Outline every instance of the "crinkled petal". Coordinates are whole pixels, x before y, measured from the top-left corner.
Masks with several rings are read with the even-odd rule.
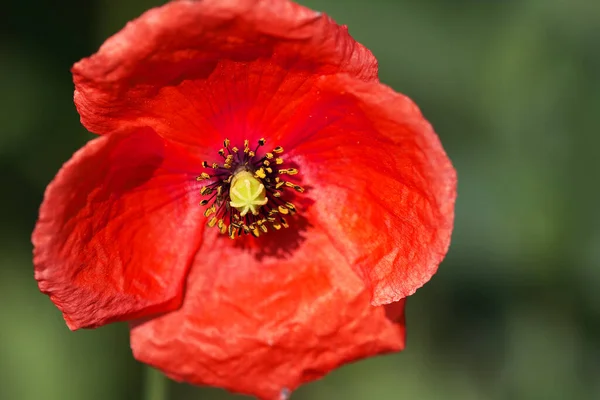
[[[146,125],[154,126],[149,120],[161,117],[162,107],[172,108],[177,106],[168,96],[161,98],[160,89],[167,87],[175,87],[187,80],[207,80],[220,64],[234,62],[249,63],[262,60],[291,72],[308,73],[317,75],[345,72],[361,80],[375,80],[377,76],[377,63],[370,51],[352,39],[345,28],[338,25],[327,16],[313,11],[286,0],[215,0],[193,1],[185,0],[172,2],[149,11],[130,23],[121,31],[106,41],[96,54],[75,64],[73,70],[75,85],[75,102],[84,125],[93,132],[103,134],[125,127]],[[161,136],[164,126],[159,125],[154,127]],[[164,101],[148,102],[156,96]],[[199,137],[199,146],[204,144]]]
[[[335,247],[363,278],[372,291],[373,305],[390,303],[410,295],[430,279],[447,252],[453,225],[456,178],[455,172],[431,126],[411,100],[381,84],[362,82],[345,75],[322,77],[316,86],[312,100],[299,107],[286,135],[296,139],[288,156],[300,166],[303,184],[309,189],[306,194],[314,201],[312,222],[326,230]]]
[[[390,308],[372,306],[363,282],[330,243],[326,235],[313,228],[297,231],[291,228],[258,239],[253,249],[222,237],[205,240],[188,277],[184,302],[179,310],[136,324],[131,330],[131,346],[137,359],[161,369],[172,378],[200,385],[211,385],[269,400],[278,400],[281,393],[292,391],[302,383],[317,379],[343,363],[382,353],[402,350],[404,346],[405,335],[402,303]],[[217,232],[206,232],[214,238]]]
[[[133,318],[174,309],[180,305],[185,276],[201,240],[203,215],[195,193],[199,187],[193,174],[198,162],[175,146],[166,142],[149,128],[131,133],[106,135],[91,141],[74,155],[62,168],[47,189],[33,237],[35,273],[41,291],[48,294],[62,312],[69,328],[95,327],[109,322]]]
[[[139,122],[154,127],[163,137],[180,144],[210,161],[216,161],[217,153],[225,138],[230,139],[233,146],[242,148],[245,138],[254,143],[260,138],[266,138],[269,146],[284,145],[289,139],[285,137],[286,127],[293,119],[298,105],[310,100],[318,78],[305,71],[290,71],[267,60],[261,60],[245,63],[224,60],[218,64],[207,79],[186,80],[178,85],[162,88],[157,95],[149,98],[145,102],[147,115],[139,118]]]

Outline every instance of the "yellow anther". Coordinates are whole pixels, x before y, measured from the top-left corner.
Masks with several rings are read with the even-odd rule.
[[[278,205],[278,209],[279,213],[284,214],[288,214],[289,212],[289,210],[285,207],[280,205],[279,207]]]
[[[216,211],[216,207],[213,205],[205,210],[204,215],[206,217],[208,217]]]
[[[261,178],[265,178],[266,176],[265,172],[263,168],[259,168],[255,173],[256,177]]]

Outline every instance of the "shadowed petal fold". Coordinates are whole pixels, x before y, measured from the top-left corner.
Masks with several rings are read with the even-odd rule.
[[[297,239],[292,231],[283,231],[271,237],[268,245],[253,249],[244,248],[233,242],[221,242],[219,246],[212,246],[209,237],[197,256],[187,281],[185,298],[181,309],[138,324],[131,330],[131,344],[136,359],[156,366],[173,378],[201,385],[212,385],[270,400],[276,400],[283,391],[292,391],[302,383],[317,379],[341,364],[381,353],[401,350],[404,346],[403,303],[391,309],[371,306],[369,293],[360,279],[330,243],[328,238],[317,229],[307,228],[298,248],[287,257],[270,254],[270,250],[286,252]]]
[[[304,185],[315,189],[308,194],[315,201],[311,213],[314,221],[326,231],[335,247],[356,270],[372,290],[374,305],[390,303],[412,294],[432,277],[448,249],[453,224],[456,183],[455,172],[431,126],[410,99],[381,84],[362,82],[343,74],[321,78],[314,91],[313,100],[298,108],[298,112],[287,136],[296,138],[297,142],[289,156],[301,166]]]
[[[76,87],[75,102],[83,124],[92,132],[103,134],[132,125],[147,125],[160,107],[151,106],[147,101],[159,95],[160,88],[177,86],[184,80],[207,79],[219,64],[225,62],[253,62],[260,59],[290,71],[305,71],[316,74],[347,73],[361,80],[375,80],[377,76],[377,63],[371,52],[351,38],[346,28],[338,25],[327,16],[313,11],[286,0],[215,0],[193,1],[186,0],[172,2],[149,11],[130,23],[121,31],[106,41],[96,54],[75,64],[72,70]],[[165,98],[161,105],[168,105],[169,99]],[[163,134],[159,127],[155,127],[159,135]]]
[[[97,326],[112,322],[170,310],[179,306],[186,272],[199,245],[203,228],[197,221],[202,217],[194,190],[198,188],[193,172],[194,160],[171,144],[167,143],[149,128],[131,133],[107,135],[91,141],[79,151],[64,165],[46,191],[38,223],[33,234],[35,276],[42,292],[47,293],[63,313],[68,326],[72,329]]]

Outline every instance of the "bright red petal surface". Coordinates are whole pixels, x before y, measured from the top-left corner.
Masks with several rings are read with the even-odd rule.
[[[181,309],[141,323],[131,329],[131,345],[136,358],[159,368],[175,379],[197,384],[222,387],[231,391],[253,395],[263,399],[279,399],[281,391],[292,391],[302,383],[316,379],[343,363],[385,352],[398,351],[404,347],[404,329],[403,304],[396,304],[389,309],[370,306],[370,295],[363,283],[323,233],[310,227],[299,232],[290,229],[265,236],[258,249],[241,246],[240,242],[214,237],[217,233],[209,230],[188,277],[184,301]]]
[[[242,146],[245,139],[249,139],[254,144],[260,137],[265,137],[269,148],[279,145],[286,146],[293,139],[285,136],[286,128],[300,104],[311,100],[317,77],[305,71],[290,71],[267,60],[259,60],[251,62],[241,62],[225,61],[219,63],[207,79],[197,79],[185,81],[176,86],[162,88],[158,94],[146,100],[145,105],[149,113],[146,122],[164,137],[183,145],[190,151],[201,155],[209,161],[216,161],[217,153],[225,138],[230,139],[233,145]]]
[[[176,89],[184,80],[208,80],[213,73],[232,61],[247,63],[262,61],[291,73],[320,75],[344,72],[362,80],[375,80],[377,76],[377,62],[369,51],[350,37],[345,27],[340,27],[328,17],[286,0],[219,0],[187,1],[170,2],[159,8],[153,9],[131,22],[120,32],[105,42],[96,55],[78,62],[73,68],[74,80],[76,85],[75,100],[83,124],[92,132],[104,134],[130,126],[153,126],[159,134],[179,135],[164,123],[165,109],[188,106],[189,102],[179,103],[161,91],[162,88]],[[199,145],[206,145],[201,139],[195,139]],[[210,98],[211,93],[202,93]]]
[[[344,258],[360,275],[372,291],[372,303],[376,305],[393,302],[411,294],[431,278],[447,251],[453,224],[456,177],[454,170],[430,124],[426,121],[412,101],[381,84],[361,82],[348,76],[339,75],[321,78],[308,101],[299,106],[285,136],[295,138],[296,142],[289,155],[299,165],[304,186],[310,189],[306,195],[315,201],[310,213],[312,223],[326,230],[334,246]]]
[[[48,294],[62,311],[69,328],[95,327],[110,322],[138,317],[175,308],[180,304],[185,276],[198,247],[203,229],[202,211],[198,204],[197,183],[193,174],[198,162],[171,144],[167,143],[149,128],[132,133],[107,135],[89,142],[67,162],[47,189],[37,225],[33,234],[35,274],[41,291]]]

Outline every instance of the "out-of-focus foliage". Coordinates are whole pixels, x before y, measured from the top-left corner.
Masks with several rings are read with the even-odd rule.
[[[300,389],[293,397],[298,400],[363,399],[475,400],[496,399],[600,399],[600,190],[597,157],[600,103],[600,3],[593,0],[430,0],[308,0],[301,2],[331,15],[374,52],[380,62],[381,80],[413,98],[434,125],[460,174],[456,226],[451,252],[432,282],[410,299],[408,309],[409,341],[405,352],[345,366],[323,380]],[[14,400],[125,400],[141,398],[142,368],[130,356],[126,325],[109,326],[95,331],[69,332],[50,300],[39,293],[33,279],[29,237],[45,187],[61,164],[91,136],[80,125],[72,102],[71,63],[94,52],[104,39],[158,0],[87,1],[9,2],[4,5],[0,61],[0,170],[2,174],[0,246],[0,398]],[[172,399],[229,399],[234,397],[222,391],[171,384]]]

